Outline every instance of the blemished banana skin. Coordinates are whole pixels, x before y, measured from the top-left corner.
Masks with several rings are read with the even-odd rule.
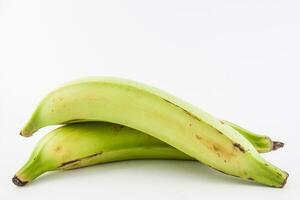
[[[51,92],[37,107],[31,118],[22,130],[21,135],[28,137],[39,129],[49,125],[55,125],[91,121],[104,121],[124,125],[148,134],[172,146],[186,154],[211,167],[226,174],[246,179],[253,180],[259,183],[273,187],[283,187],[288,177],[288,173],[278,168],[262,158],[250,142],[236,130],[230,126],[204,111],[158,89],[136,82],[124,79],[99,77],[80,80],[69,83]]]
[[[45,136],[40,140],[34,149],[29,159],[23,167],[14,175],[13,182],[18,186],[22,186],[32,181],[41,175],[49,171],[72,169],[84,167],[102,163],[136,159],[166,159],[189,160],[196,160],[171,146],[149,135],[122,125],[103,122],[85,122],[66,125],[56,129]],[[268,149],[272,146],[271,144]]]
[[[39,176],[46,172],[56,170],[63,170],[79,168],[97,164],[117,161],[139,159],[167,159],[190,160],[196,160],[171,146],[149,135],[122,125],[103,122],[87,122],[83,123],[71,124],[60,127],[49,133],[40,140],[34,149],[29,159],[23,167],[14,176],[13,181],[17,186],[22,186],[32,181]]]

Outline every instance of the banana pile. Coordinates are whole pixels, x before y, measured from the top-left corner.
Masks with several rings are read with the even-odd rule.
[[[282,188],[285,184],[289,174],[266,161],[259,153],[264,153],[283,147],[283,143],[272,141],[269,137],[253,133],[233,123],[218,119],[204,111],[189,104],[161,90],[133,81],[117,78],[98,77],[80,80],[68,83],[53,91],[41,101],[20,134],[25,137],[30,137],[41,128],[51,125],[63,125],[49,133],[40,140],[34,149],[29,159],[21,169],[15,175],[12,180],[15,185],[22,186],[32,181],[41,175],[49,171],[74,169],[102,163],[136,159],[163,159],[196,160],[220,172],[273,187]]]

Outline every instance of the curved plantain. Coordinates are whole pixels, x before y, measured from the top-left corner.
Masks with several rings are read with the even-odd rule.
[[[56,129],[45,136],[40,140],[34,149],[29,159],[23,167],[14,176],[13,181],[17,186],[22,186],[32,181],[46,172],[56,170],[62,170],[79,168],[97,164],[117,161],[137,159],[167,159],[196,160],[191,157],[179,151],[173,147],[157,139],[139,131],[121,125],[102,122],[87,122],[81,123],[66,125]]]
[[[27,136],[31,136],[34,132],[43,127],[50,125],[90,121],[105,121],[124,125],[139,130],[167,143],[190,156],[215,169],[227,174],[255,181],[273,187],[283,187],[289,175],[262,158],[248,140],[241,135],[234,129],[204,111],[194,107],[183,101],[160,90],[135,82],[127,80],[114,78],[92,78],[83,80],[72,82],[50,93],[39,105],[28,122],[22,130],[20,135]]]
[[[18,186],[22,186],[32,181],[41,175],[49,171],[59,170],[74,169],[102,163],[136,159],[167,159],[190,160],[195,160],[195,159],[179,151],[173,147],[149,135],[122,125],[102,122],[85,122],[66,125],[56,129],[45,136],[40,140],[34,149],[29,159],[23,167],[14,175],[13,182]]]

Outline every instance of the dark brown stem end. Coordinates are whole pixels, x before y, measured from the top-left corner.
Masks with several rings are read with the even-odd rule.
[[[28,182],[29,181],[24,181],[20,180],[17,176],[15,176],[12,178],[12,182],[17,186],[23,186],[27,184]]]
[[[276,150],[280,148],[284,147],[284,143],[282,142],[277,141],[273,141],[273,146],[272,150]]]

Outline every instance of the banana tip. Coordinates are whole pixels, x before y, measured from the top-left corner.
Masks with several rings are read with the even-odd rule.
[[[283,142],[275,141],[273,142],[273,146],[272,150],[276,150],[280,148],[284,147],[284,143]]]
[[[25,131],[20,131],[20,133],[19,134],[24,137],[29,137],[32,136],[23,132]]]
[[[23,186],[27,184],[28,182],[29,181],[24,181],[20,180],[16,175],[12,178],[12,182],[17,186]]]
[[[288,177],[289,177],[289,175],[286,171],[285,174],[286,172],[286,177],[281,186],[279,187],[282,188],[286,185]]]

